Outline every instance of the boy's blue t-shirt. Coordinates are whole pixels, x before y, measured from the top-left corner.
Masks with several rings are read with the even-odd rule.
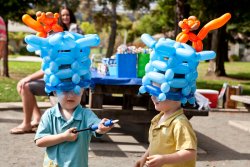
[[[35,136],[35,140],[43,137],[49,135],[59,134],[64,132],[68,129],[74,127],[78,129],[82,129],[87,128],[93,124],[99,124],[101,120],[96,116],[94,112],[87,108],[84,108],[80,105],[78,105],[73,114],[71,120],[65,120],[61,114],[59,108],[59,104],[49,109],[44,113],[42,117]],[[76,141],[70,142],[65,142],[46,148],[46,155],[44,161],[44,166],[57,166],[70,167],[81,166],[88,167],[88,150],[90,141],[92,135],[95,135],[95,132],[91,131],[84,131],[79,133]]]

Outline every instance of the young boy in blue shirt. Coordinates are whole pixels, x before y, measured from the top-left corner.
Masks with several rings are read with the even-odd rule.
[[[100,120],[90,109],[82,107],[80,104],[81,98],[84,90],[92,85],[90,68],[91,62],[89,58],[90,47],[99,45],[100,39],[98,35],[94,34],[83,35],[72,32],[65,31],[54,33],[46,38],[38,37],[34,35],[29,35],[25,37],[28,51],[38,51],[43,61],[41,67],[44,73],[45,89],[46,93],[51,93],[52,91],[57,98],[58,102],[55,106],[47,110],[43,115],[40,122],[34,139],[37,146],[42,147],[46,147],[46,152],[43,166],[56,167],[69,167],[88,166],[88,151],[90,140],[92,135],[98,137],[110,130],[114,126],[105,124],[106,118]],[[93,129],[84,131],[83,130],[88,128],[90,127]]]
[[[37,146],[42,147],[46,147],[46,153],[43,166],[55,167],[58,166],[70,167],[77,166],[88,166],[88,151],[90,140],[92,135],[97,136],[97,137],[109,131],[113,126],[107,127],[102,124],[108,119],[100,120],[90,109],[82,107],[80,104],[82,94],[84,90],[82,90],[80,94],[76,94],[72,91],[56,93],[59,103],[53,107],[49,109],[44,113],[42,117],[35,136],[35,142]],[[97,131],[87,131],[76,133],[73,132],[78,129],[82,129],[90,127],[93,124],[99,124]]]

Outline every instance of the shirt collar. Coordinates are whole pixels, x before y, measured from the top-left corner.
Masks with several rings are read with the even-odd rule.
[[[168,127],[169,125],[170,127],[171,122],[177,117],[183,114],[183,110],[181,109],[171,114],[167,119],[168,120],[166,120],[159,126],[163,125]],[[156,127],[161,117],[164,113],[162,111],[160,114],[155,117],[152,121],[152,124],[156,125]]]
[[[82,106],[79,104],[76,108],[74,112],[73,113],[73,119],[78,120],[82,120],[83,118],[82,112],[83,112]]]
[[[82,118],[82,114],[83,110],[82,112],[82,106],[79,104],[74,111],[72,116],[74,120],[82,120],[83,116]],[[57,117],[62,117],[59,106],[61,104],[57,103],[57,105],[55,107],[54,115]]]

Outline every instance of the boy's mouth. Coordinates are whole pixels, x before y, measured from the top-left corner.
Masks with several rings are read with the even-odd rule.
[[[72,99],[67,99],[67,102],[74,102],[74,100]]]

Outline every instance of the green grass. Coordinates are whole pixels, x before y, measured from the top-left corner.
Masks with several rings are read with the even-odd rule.
[[[225,64],[225,68],[227,75],[227,77],[216,77],[206,76],[207,68],[208,70],[209,63],[207,63],[203,62],[199,64],[198,69],[199,76],[197,80],[197,88],[205,89],[209,89],[220,90],[222,86],[225,82],[231,85],[235,85],[236,86],[239,84],[243,86],[243,94],[250,95],[250,70],[249,65],[250,67],[250,62],[226,62]]]
[[[21,100],[16,90],[17,80],[10,78],[8,78],[0,77],[0,102],[6,102],[17,101],[21,101]]]
[[[9,67],[10,77],[14,79],[20,79],[32,73],[33,73],[41,68],[41,63],[39,62],[22,62],[14,61],[10,61],[9,63]]]
[[[21,101],[21,100],[16,90],[16,86],[19,80],[24,77],[40,69],[40,64],[42,63],[36,62],[21,62],[9,61],[9,70],[10,78],[0,77],[0,102],[16,102]],[[39,101],[43,99],[44,98],[38,98]]]
[[[209,89],[220,90],[224,82],[226,82],[231,85],[236,85],[241,84],[243,87],[243,94],[250,95],[250,62],[235,62],[225,63],[226,74],[229,76],[225,77],[211,77],[205,76],[209,63],[203,62],[199,64],[198,69],[199,76],[197,80],[197,88],[204,89]],[[40,69],[40,64],[42,63],[36,62],[18,62],[10,61],[9,66],[10,78],[0,77],[0,102],[11,102],[22,101],[16,91],[16,85],[19,80],[24,77]],[[42,98],[38,98],[39,102],[40,101],[44,100],[43,96]]]

